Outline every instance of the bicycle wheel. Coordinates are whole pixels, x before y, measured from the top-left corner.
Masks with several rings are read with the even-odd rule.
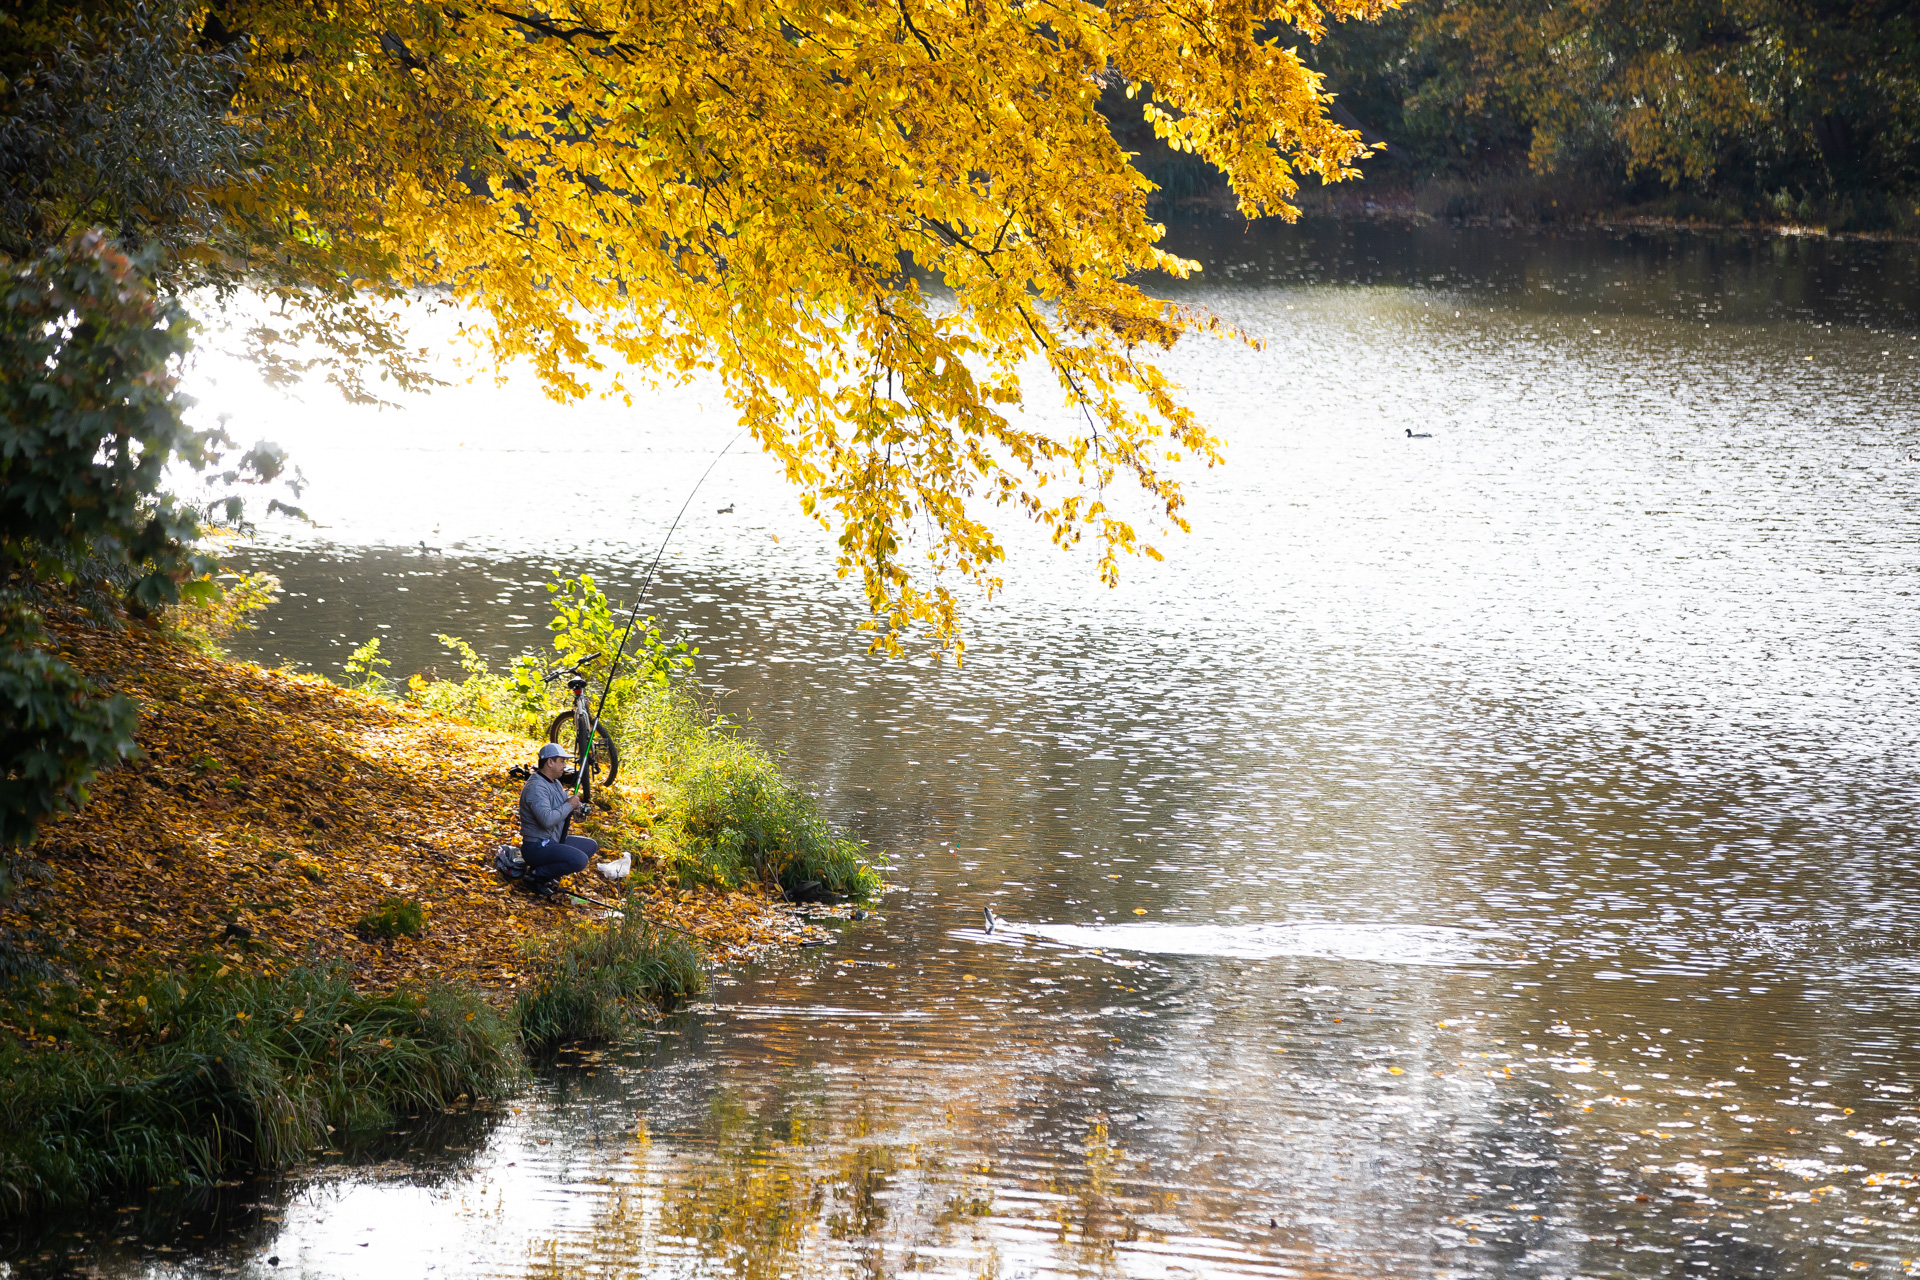
[[[604,724],[597,725],[596,742],[587,750],[583,750],[579,742],[581,726],[574,712],[566,712],[556,717],[550,726],[548,741],[560,744],[575,759],[575,766],[582,770],[583,780],[593,787],[610,786],[617,777],[619,765],[617,749]]]

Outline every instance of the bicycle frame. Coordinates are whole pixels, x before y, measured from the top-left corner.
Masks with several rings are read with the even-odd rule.
[[[576,748],[581,754],[576,760],[576,789],[584,801],[591,801],[593,759],[597,749],[596,723],[590,711],[585,678],[576,677],[569,685],[574,694],[573,708],[576,727]]]
[[[601,655],[596,652],[567,667],[562,668],[546,677],[549,682],[563,675],[569,676],[568,687],[572,694],[572,712],[575,719],[576,773],[573,790],[585,802],[590,802],[592,794],[592,766],[598,745],[599,724],[587,692],[588,681],[582,669]]]

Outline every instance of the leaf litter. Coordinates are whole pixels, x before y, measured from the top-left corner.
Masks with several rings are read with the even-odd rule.
[[[531,742],[334,686],[321,677],[210,658],[140,624],[108,629],[68,623],[56,629],[62,656],[101,686],[133,697],[139,707],[139,757],[100,775],[81,811],[47,823],[32,853],[50,869],[51,882],[0,906],[0,926],[40,933],[58,966],[103,977],[212,959],[237,971],[276,973],[300,963],[339,961],[370,991],[429,981],[466,982],[503,1001],[535,976],[523,944],[607,915],[606,909],[568,899],[537,901],[505,882],[490,866],[497,845],[517,841],[518,784],[507,770],[530,759]],[[614,789],[596,798],[596,813],[575,825],[613,855],[632,850],[637,874],[626,888],[584,871],[566,881],[588,895],[640,909],[648,919],[697,937],[717,964],[751,961],[781,946],[821,941],[826,932],[763,892],[682,885],[672,873],[672,850],[649,851],[647,836],[658,815],[652,795]],[[418,900],[426,913],[421,937],[367,938],[358,925],[379,903],[397,896]]]

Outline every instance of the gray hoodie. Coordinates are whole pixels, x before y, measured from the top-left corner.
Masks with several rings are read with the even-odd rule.
[[[571,812],[568,802],[570,793],[558,782],[536,773],[528,779],[521,792],[519,811],[522,841],[559,841],[562,837],[564,825]]]

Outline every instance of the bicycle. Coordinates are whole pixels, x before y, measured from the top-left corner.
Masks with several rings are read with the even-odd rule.
[[[575,761],[574,771],[583,799],[590,800],[594,786],[610,786],[617,777],[619,766],[618,750],[604,724],[597,723],[586,691],[588,682],[582,668],[600,656],[597,652],[580,659],[575,665],[561,668],[546,677],[547,684],[563,676],[568,676],[568,687],[573,697],[573,707],[556,717],[549,727],[548,741],[568,748]]]

